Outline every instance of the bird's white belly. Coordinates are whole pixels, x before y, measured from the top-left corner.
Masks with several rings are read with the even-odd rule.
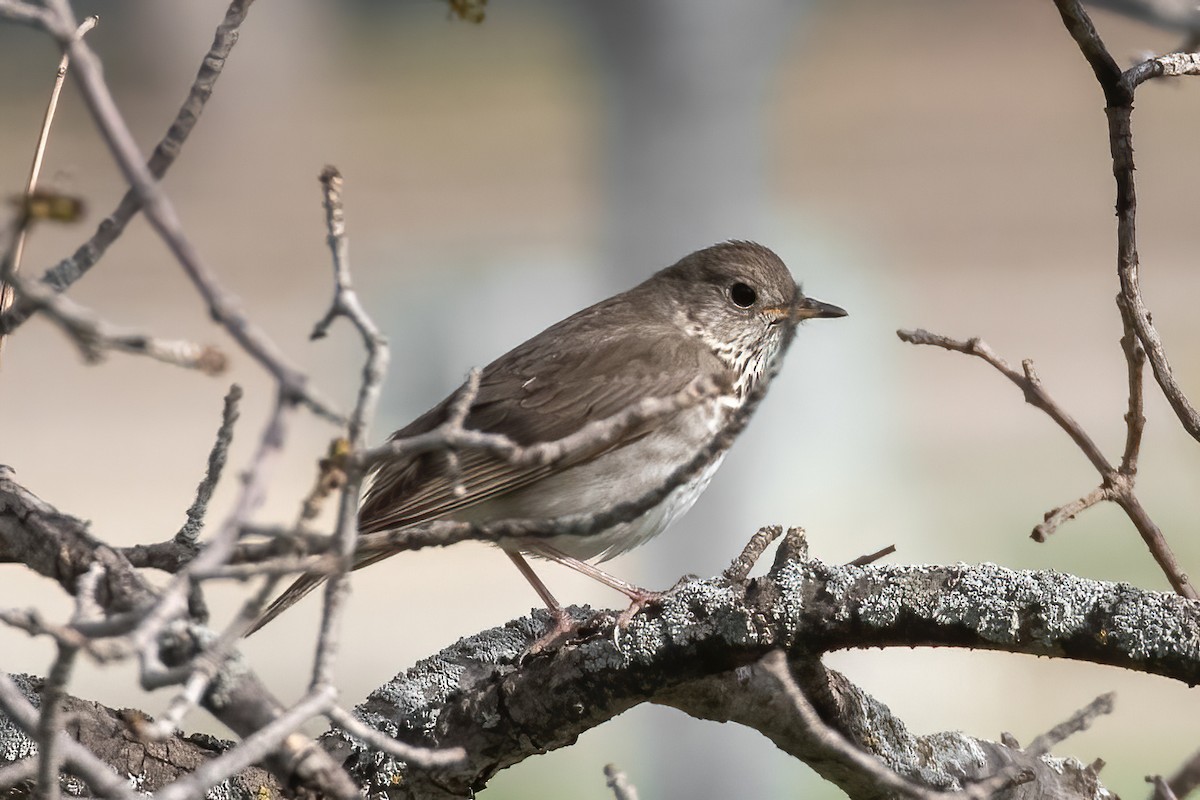
[[[560,551],[582,560],[596,559],[604,561],[639,546],[665,530],[688,511],[706,488],[724,458],[723,452],[706,467],[670,492],[664,500],[632,521],[616,525],[599,532],[585,535],[562,535],[550,538],[545,541]],[[662,480],[635,496],[630,496],[627,500],[632,501],[666,482],[668,476],[663,476]]]
[[[664,485],[677,467],[683,465],[711,440],[728,410],[722,402],[685,411],[674,424],[597,458],[549,476],[520,491],[479,504],[469,516],[478,519],[495,520],[503,518],[544,519],[605,512],[622,503],[633,502]],[[637,518],[594,533],[579,535],[564,534],[539,540],[575,558],[606,560],[641,544],[661,533],[689,509],[707,486],[724,458],[723,451],[710,463]],[[499,542],[503,548],[526,551],[529,542],[515,539]]]

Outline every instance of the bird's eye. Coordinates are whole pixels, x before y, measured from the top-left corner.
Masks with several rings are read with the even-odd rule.
[[[729,289],[729,296],[732,302],[737,306],[741,308],[748,308],[754,304],[757,298],[757,294],[753,288],[747,284],[742,282],[738,282],[731,285]]]

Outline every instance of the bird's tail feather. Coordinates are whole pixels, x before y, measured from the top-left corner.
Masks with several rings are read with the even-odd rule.
[[[254,633],[297,602],[318,586],[325,581],[326,576],[319,574],[307,574],[300,577],[282,594],[271,603],[258,617],[244,635],[247,637]]]
[[[326,580],[327,575],[317,573],[302,575],[264,610],[244,635],[249,636],[270,622],[300,600]],[[356,570],[375,563],[394,554],[396,550],[385,546],[358,550],[354,556],[354,562],[351,569]]]

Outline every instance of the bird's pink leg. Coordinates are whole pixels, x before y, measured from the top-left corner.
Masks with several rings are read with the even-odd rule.
[[[535,543],[527,547],[528,551],[572,569],[626,595],[631,601],[630,606],[617,617],[618,628],[624,628],[632,618],[645,606],[660,599],[664,593],[647,590],[620,579],[586,562],[571,556],[545,543]]]

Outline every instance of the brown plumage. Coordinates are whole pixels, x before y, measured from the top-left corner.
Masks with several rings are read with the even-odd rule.
[[[707,374],[729,390],[726,403],[707,402],[630,433],[608,448],[579,452],[553,465],[513,465],[478,450],[459,452],[459,475],[450,476],[444,454],[431,452],[382,464],[374,474],[358,515],[361,534],[395,529],[439,519],[482,521],[509,518],[544,518],[599,510],[660,484],[673,467],[699,449],[767,368],[783,335],[780,321],[790,325],[807,316],[843,316],[841,309],[803,298],[783,263],[769,249],[749,242],[728,242],[693,253],[630,290],[607,299],[557,323],[489,364],[481,373],[478,393],[465,420],[466,428],[506,435],[522,446],[559,440],[592,421],[612,417],[645,397],[670,397],[686,389],[696,377]],[[506,551],[542,553],[545,544],[571,561],[611,557],[659,532],[692,503],[711,474],[710,470],[662,512],[589,537],[558,537],[548,542],[501,541]],[[323,575],[303,575],[267,609],[251,631],[257,630],[322,582]],[[453,395],[390,437],[400,439],[433,430],[447,419]],[[359,549],[353,568],[358,569],[394,554],[391,549]],[[746,286],[753,292],[754,302],[744,307]],[[456,479],[466,492],[455,493]]]

